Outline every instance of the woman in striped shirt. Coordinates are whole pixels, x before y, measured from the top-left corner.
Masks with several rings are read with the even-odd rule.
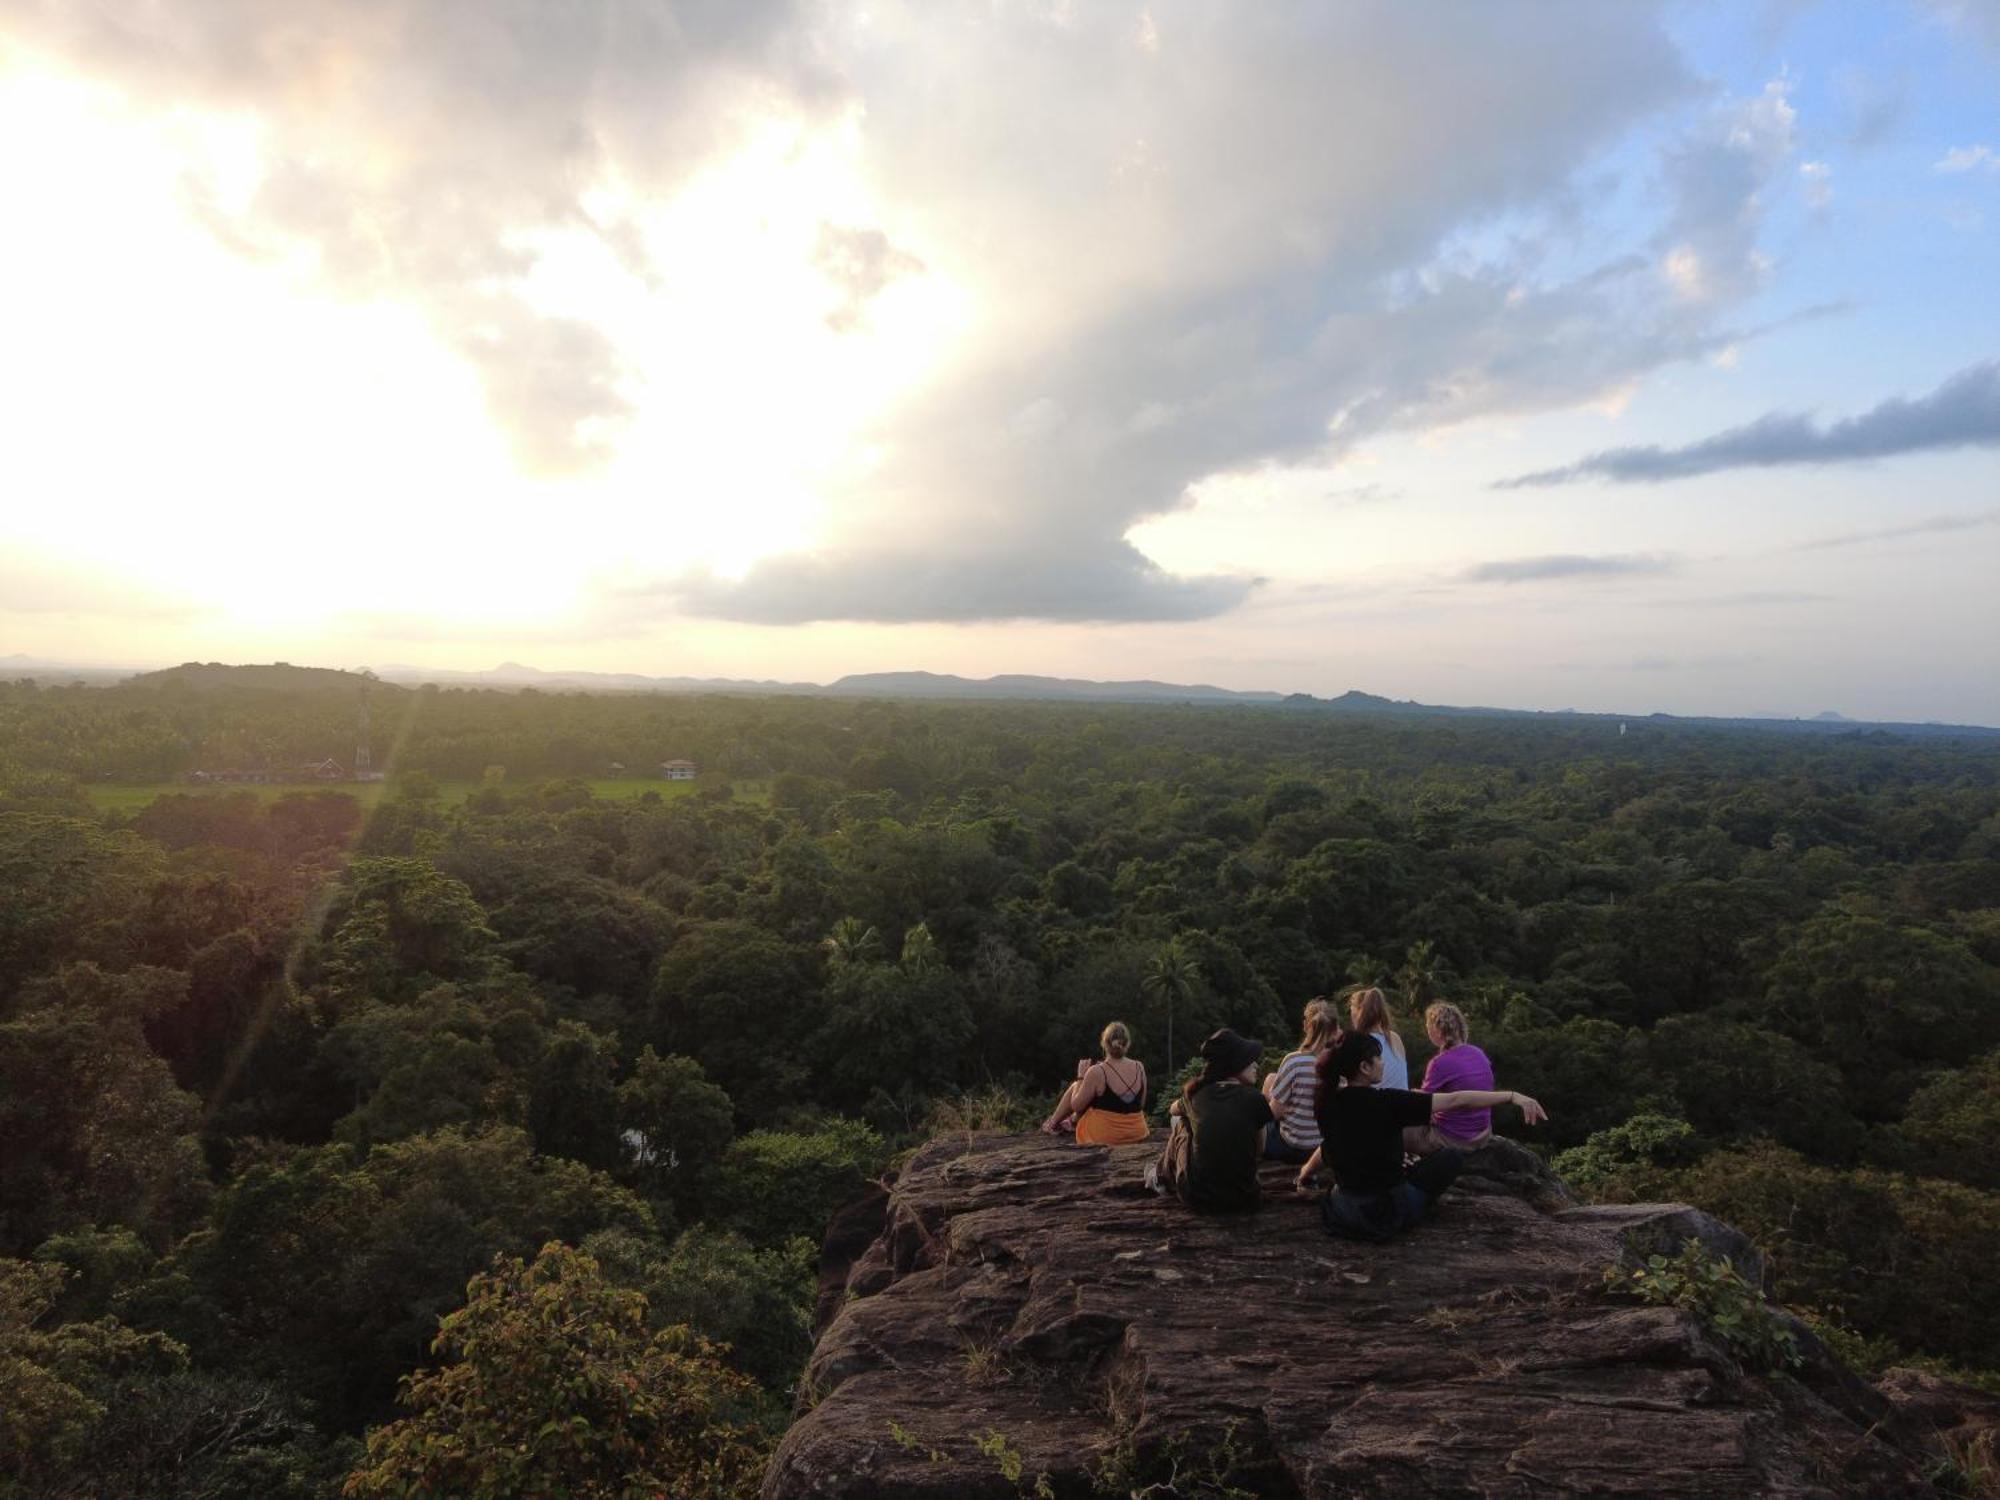
[[[1342,1034],[1338,1005],[1324,997],[1314,997],[1304,1008],[1301,1043],[1269,1074],[1263,1091],[1283,1108],[1283,1117],[1266,1131],[1266,1153],[1269,1158],[1295,1163],[1306,1161],[1321,1143],[1314,1108],[1318,1087],[1317,1063],[1339,1040]]]

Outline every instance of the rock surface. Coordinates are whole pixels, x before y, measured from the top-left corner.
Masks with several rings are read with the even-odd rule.
[[[1281,1496],[1931,1496],[1918,1459],[1898,1444],[1904,1423],[1879,1391],[1836,1370],[1816,1349],[1797,1378],[1752,1375],[1686,1312],[1618,1299],[1604,1289],[1606,1268],[1696,1236],[1748,1263],[1749,1247],[1729,1228],[1681,1206],[1577,1207],[1529,1154],[1502,1141],[1478,1154],[1430,1223],[1387,1247],[1329,1239],[1312,1202],[1291,1193],[1288,1168],[1269,1170],[1263,1212],[1237,1219],[1201,1218],[1140,1186],[1152,1147],[1084,1148],[1038,1136],[980,1136],[934,1142],[916,1154],[879,1208],[845,1216],[829,1252],[823,1319],[800,1413],[765,1478],[765,1500],[814,1496],[931,1497],[1239,1494]]]

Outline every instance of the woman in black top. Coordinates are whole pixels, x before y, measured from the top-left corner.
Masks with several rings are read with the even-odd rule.
[[[1323,1158],[1334,1170],[1338,1187],[1321,1205],[1328,1232],[1354,1238],[1385,1240],[1419,1222],[1458,1176],[1466,1153],[1450,1146],[1430,1154],[1406,1175],[1403,1164],[1403,1128],[1428,1122],[1432,1114],[1517,1104],[1527,1125],[1545,1121],[1546,1113],[1534,1099],[1517,1093],[1496,1091],[1423,1092],[1379,1087],[1383,1070],[1380,1042],[1369,1033],[1350,1032],[1324,1061],[1329,1073],[1318,1099],[1317,1114],[1323,1145],[1300,1171],[1299,1187],[1305,1189]]]

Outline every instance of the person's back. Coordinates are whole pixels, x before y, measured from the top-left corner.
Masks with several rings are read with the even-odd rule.
[[[1186,1098],[1184,1105],[1191,1135],[1187,1173],[1181,1187],[1181,1198],[1191,1208],[1201,1212],[1229,1213],[1256,1210],[1261,1200],[1257,1171],[1263,1130],[1272,1117],[1268,1102],[1254,1087],[1231,1080],[1213,1084]]]
[[[1256,1172],[1263,1152],[1263,1129],[1277,1117],[1270,1101],[1254,1087],[1262,1044],[1223,1027],[1203,1041],[1204,1072],[1188,1084],[1178,1106],[1188,1138],[1186,1166],[1171,1185],[1188,1207],[1203,1213],[1253,1212],[1262,1201]],[[1167,1163],[1162,1163],[1163,1180],[1167,1175]]]
[[[1094,1064],[1100,1087],[1077,1122],[1076,1139],[1079,1144],[1094,1145],[1130,1144],[1144,1141],[1148,1133],[1144,1115],[1146,1080],[1144,1066],[1135,1059],[1119,1056]],[[1085,1085],[1092,1081],[1086,1074]]]
[[[1429,1094],[1370,1086],[1334,1088],[1322,1102],[1320,1114],[1324,1133],[1323,1160],[1341,1187],[1355,1193],[1387,1193],[1404,1180],[1403,1128],[1427,1123],[1432,1117]]]
[[[1408,1062],[1402,1039],[1395,1030],[1386,996],[1379,986],[1363,985],[1350,992],[1347,998],[1352,1031],[1374,1036],[1379,1044],[1383,1076],[1378,1088],[1408,1089],[1409,1083]]]
[[[1300,1049],[1287,1055],[1274,1072],[1269,1094],[1285,1109],[1285,1116],[1277,1128],[1284,1142],[1296,1151],[1307,1154],[1320,1145],[1321,1137],[1314,1110],[1319,1085],[1317,1073],[1318,1055],[1314,1050]]]
[[[1427,1093],[1445,1093],[1491,1090],[1494,1086],[1494,1072],[1490,1060],[1482,1049],[1468,1042],[1460,1042],[1435,1055],[1426,1069],[1422,1090]],[[1492,1135],[1492,1114],[1487,1108],[1439,1116],[1432,1122],[1438,1133],[1452,1143],[1469,1144],[1483,1141]]]
[[[1401,1040],[1388,1031],[1377,1030],[1368,1033],[1376,1038],[1382,1049],[1383,1080],[1377,1087],[1381,1089],[1407,1090],[1409,1086],[1408,1064],[1406,1055],[1399,1049]]]

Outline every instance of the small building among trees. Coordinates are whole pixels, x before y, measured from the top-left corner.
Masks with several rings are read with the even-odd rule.
[[[697,767],[694,762],[683,759],[675,759],[663,762],[660,767],[662,776],[669,781],[691,781],[696,779]]]

